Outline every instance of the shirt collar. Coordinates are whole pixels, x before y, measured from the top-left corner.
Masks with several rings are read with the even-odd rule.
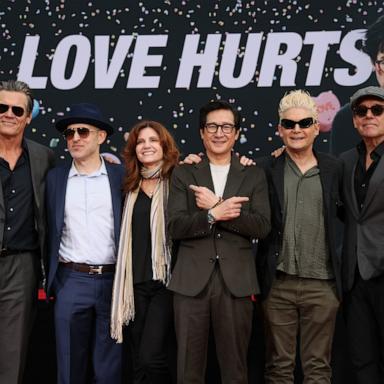
[[[72,161],[72,164],[69,173],[68,178],[70,178],[76,176],[96,177],[102,175],[107,175],[107,172],[105,164],[104,159],[101,155],[100,157],[101,161],[101,165],[99,169],[94,172],[90,174],[83,174],[79,172],[75,166],[74,161]]]
[[[384,142],[381,142],[371,153],[371,159],[375,161],[376,160],[380,159],[384,153]],[[360,156],[365,156],[366,154],[366,147],[364,142],[362,139],[357,145],[357,149]]]

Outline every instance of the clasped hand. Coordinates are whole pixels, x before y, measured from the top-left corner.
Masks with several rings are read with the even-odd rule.
[[[205,187],[193,185],[188,186],[195,194],[196,204],[199,208],[207,210],[211,209],[211,214],[215,217],[216,221],[227,221],[239,217],[241,212],[241,208],[243,203],[249,201],[249,198],[244,196],[235,196],[221,201],[220,197],[216,196],[211,190]]]

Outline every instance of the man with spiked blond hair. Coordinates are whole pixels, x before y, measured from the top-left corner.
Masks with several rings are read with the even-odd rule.
[[[319,132],[318,116],[315,103],[309,94],[302,90],[295,90],[286,94],[280,101],[278,131],[286,148],[284,153],[276,158],[266,158],[257,162],[265,168],[268,182],[272,217],[272,231],[266,239],[260,241],[258,255],[258,268],[265,319],[266,345],[266,360],[265,383],[283,384],[294,383],[294,372],[298,334],[300,352],[305,383],[330,383],[331,377],[330,363],[332,340],[341,291],[338,261],[334,236],[334,229],[339,201],[339,184],[341,177],[340,161],[327,154],[315,152],[313,148],[314,141]]]

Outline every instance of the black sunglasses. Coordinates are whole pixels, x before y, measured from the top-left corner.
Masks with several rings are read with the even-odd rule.
[[[280,124],[283,128],[288,129],[294,129],[296,125],[297,124],[298,124],[300,128],[308,128],[314,124],[315,122],[315,120],[311,117],[307,118],[305,118],[298,121],[296,121],[288,119],[282,119],[280,122]]]
[[[374,116],[379,116],[383,114],[384,110],[384,106],[376,104],[371,107],[369,107],[362,105],[357,106],[353,108],[353,112],[356,116],[360,117],[364,117],[368,114],[367,113],[369,109]]]
[[[12,112],[15,116],[19,117],[23,116],[25,111],[23,107],[17,106],[12,106],[5,104],[0,104],[0,114],[4,114],[5,113],[11,108]]]
[[[73,139],[76,131],[80,138],[84,139],[88,137],[91,132],[96,132],[96,130],[92,130],[86,127],[80,127],[78,128],[68,128],[63,131],[63,135],[66,140],[71,140]]]

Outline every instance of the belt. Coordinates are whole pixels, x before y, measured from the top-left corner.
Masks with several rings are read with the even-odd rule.
[[[83,263],[65,262],[61,262],[60,265],[78,272],[87,273],[91,275],[96,274],[100,275],[107,272],[114,272],[115,270],[115,264],[96,265],[92,265]]]
[[[0,250],[0,257],[5,257],[9,256],[23,253],[28,251],[15,250],[4,248]]]

